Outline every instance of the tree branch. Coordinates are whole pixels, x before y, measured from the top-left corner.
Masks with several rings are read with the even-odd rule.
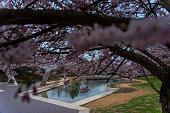
[[[90,6],[94,6],[101,2],[106,1],[104,0],[98,0],[89,5]]]
[[[112,75],[107,79],[106,83],[109,81],[118,70],[122,65],[126,59],[124,58],[118,66],[114,71]]]
[[[25,9],[29,8],[30,6],[34,4],[38,1],[40,0],[35,0],[25,6]]]
[[[155,64],[155,63],[143,56],[139,54],[135,53],[132,51],[128,51],[121,48],[117,45],[111,47],[107,47],[110,48],[110,49],[113,53],[118,55],[127,59],[135,62],[143,66],[144,67],[154,75],[162,81],[166,81],[169,74],[161,68]]]
[[[99,75],[109,67],[118,57],[117,55],[116,57],[109,62],[109,64],[108,64],[98,73],[97,74]]]
[[[170,72],[170,68],[158,58],[152,55],[147,51],[145,50],[143,50],[137,49],[149,57],[153,60],[157,62],[162,68],[168,72]]]
[[[165,45],[169,50],[170,48],[170,43],[166,43]]]
[[[170,0],[159,0],[163,3],[161,3],[162,7],[164,7],[170,14]]]
[[[70,10],[55,10],[49,9],[41,10],[23,9],[0,9],[0,25],[7,25],[16,24],[20,25],[31,24],[55,24],[57,23],[61,25],[64,24],[69,26],[81,24],[79,25],[92,26],[95,24],[93,23],[97,23],[104,26],[108,26],[114,23],[115,23],[118,25],[122,23],[124,23],[128,24],[130,19],[131,18],[118,18],[109,16],[105,16],[94,14],[90,14],[83,12],[76,11]]]
[[[54,52],[48,51],[45,53],[39,53],[43,55],[52,54],[69,54],[69,52]]]
[[[156,89],[157,88],[153,85],[152,81],[151,83],[147,76],[145,72],[145,71],[142,66],[140,66],[144,74],[144,75],[146,78],[148,82],[152,88],[153,89],[159,94],[160,94],[160,91]]]
[[[106,67],[101,70],[98,74],[100,74],[105,70],[116,60],[118,56],[117,56],[111,61],[110,62],[107,66],[106,64]],[[128,46],[125,46],[127,47],[123,50],[127,50],[128,48]]]
[[[0,48],[3,47],[9,46],[10,45],[14,45],[28,40],[36,37],[43,34],[44,33],[51,31],[57,27],[59,26],[57,25],[53,25],[55,26],[52,26],[48,28],[44,29],[41,31],[28,36],[19,38],[19,39],[8,41],[9,42],[0,43]]]

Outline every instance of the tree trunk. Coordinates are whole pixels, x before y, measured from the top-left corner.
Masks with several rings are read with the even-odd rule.
[[[45,85],[49,78],[51,74],[49,73],[47,73],[46,76],[44,76],[40,84],[40,86],[45,86]]]
[[[162,84],[160,92],[160,102],[162,105],[162,113],[170,113],[170,88],[168,88],[169,86],[167,88],[167,85]]]

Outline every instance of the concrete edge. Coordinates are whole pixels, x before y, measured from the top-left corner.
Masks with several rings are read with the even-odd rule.
[[[82,107],[73,105],[72,103],[68,103],[60,101],[47,98],[37,96],[31,95],[30,94],[30,98],[44,102],[50,103],[56,105],[68,108],[80,111],[84,111],[91,110],[88,108]]]
[[[0,90],[0,92],[3,92],[5,90]]]
[[[85,99],[71,103],[74,104],[76,106],[80,106],[88,103],[101,98],[111,94],[119,89],[118,87],[115,91],[115,88],[114,91],[110,91],[99,94]]]
[[[80,113],[89,113],[90,111],[90,109],[86,110],[82,110],[78,112]]]

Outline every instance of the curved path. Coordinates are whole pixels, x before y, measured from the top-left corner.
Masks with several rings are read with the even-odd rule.
[[[144,90],[139,88],[133,87],[133,88],[137,89],[137,91],[132,92],[128,93],[124,93],[112,94],[110,95],[97,100],[84,105],[82,106],[85,107],[94,109],[99,108],[100,108],[112,105],[113,106],[117,105],[122,104],[128,103],[131,99],[141,96],[151,94],[153,93],[150,91]],[[129,86],[129,85],[134,84],[140,84],[138,83],[130,83],[126,84],[119,84],[123,87],[131,87],[133,86]],[[142,80],[137,80],[135,81],[140,81],[140,83],[147,83],[146,81]]]

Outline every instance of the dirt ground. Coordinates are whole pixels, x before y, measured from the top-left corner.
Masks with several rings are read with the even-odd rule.
[[[137,89],[136,91],[128,93],[124,93],[114,94],[109,95],[99,99],[91,102],[87,104],[83,105],[83,107],[95,109],[98,108],[100,108],[112,105],[114,106],[115,105],[123,104],[128,103],[131,99],[141,96],[151,94],[153,93],[150,91],[144,90],[139,88],[133,87],[133,88]],[[128,86],[132,84],[138,84],[136,83],[129,83],[127,84],[119,84],[123,87],[131,87],[133,86]],[[137,80],[135,81],[140,81],[142,83],[146,83],[146,81],[142,80]]]

